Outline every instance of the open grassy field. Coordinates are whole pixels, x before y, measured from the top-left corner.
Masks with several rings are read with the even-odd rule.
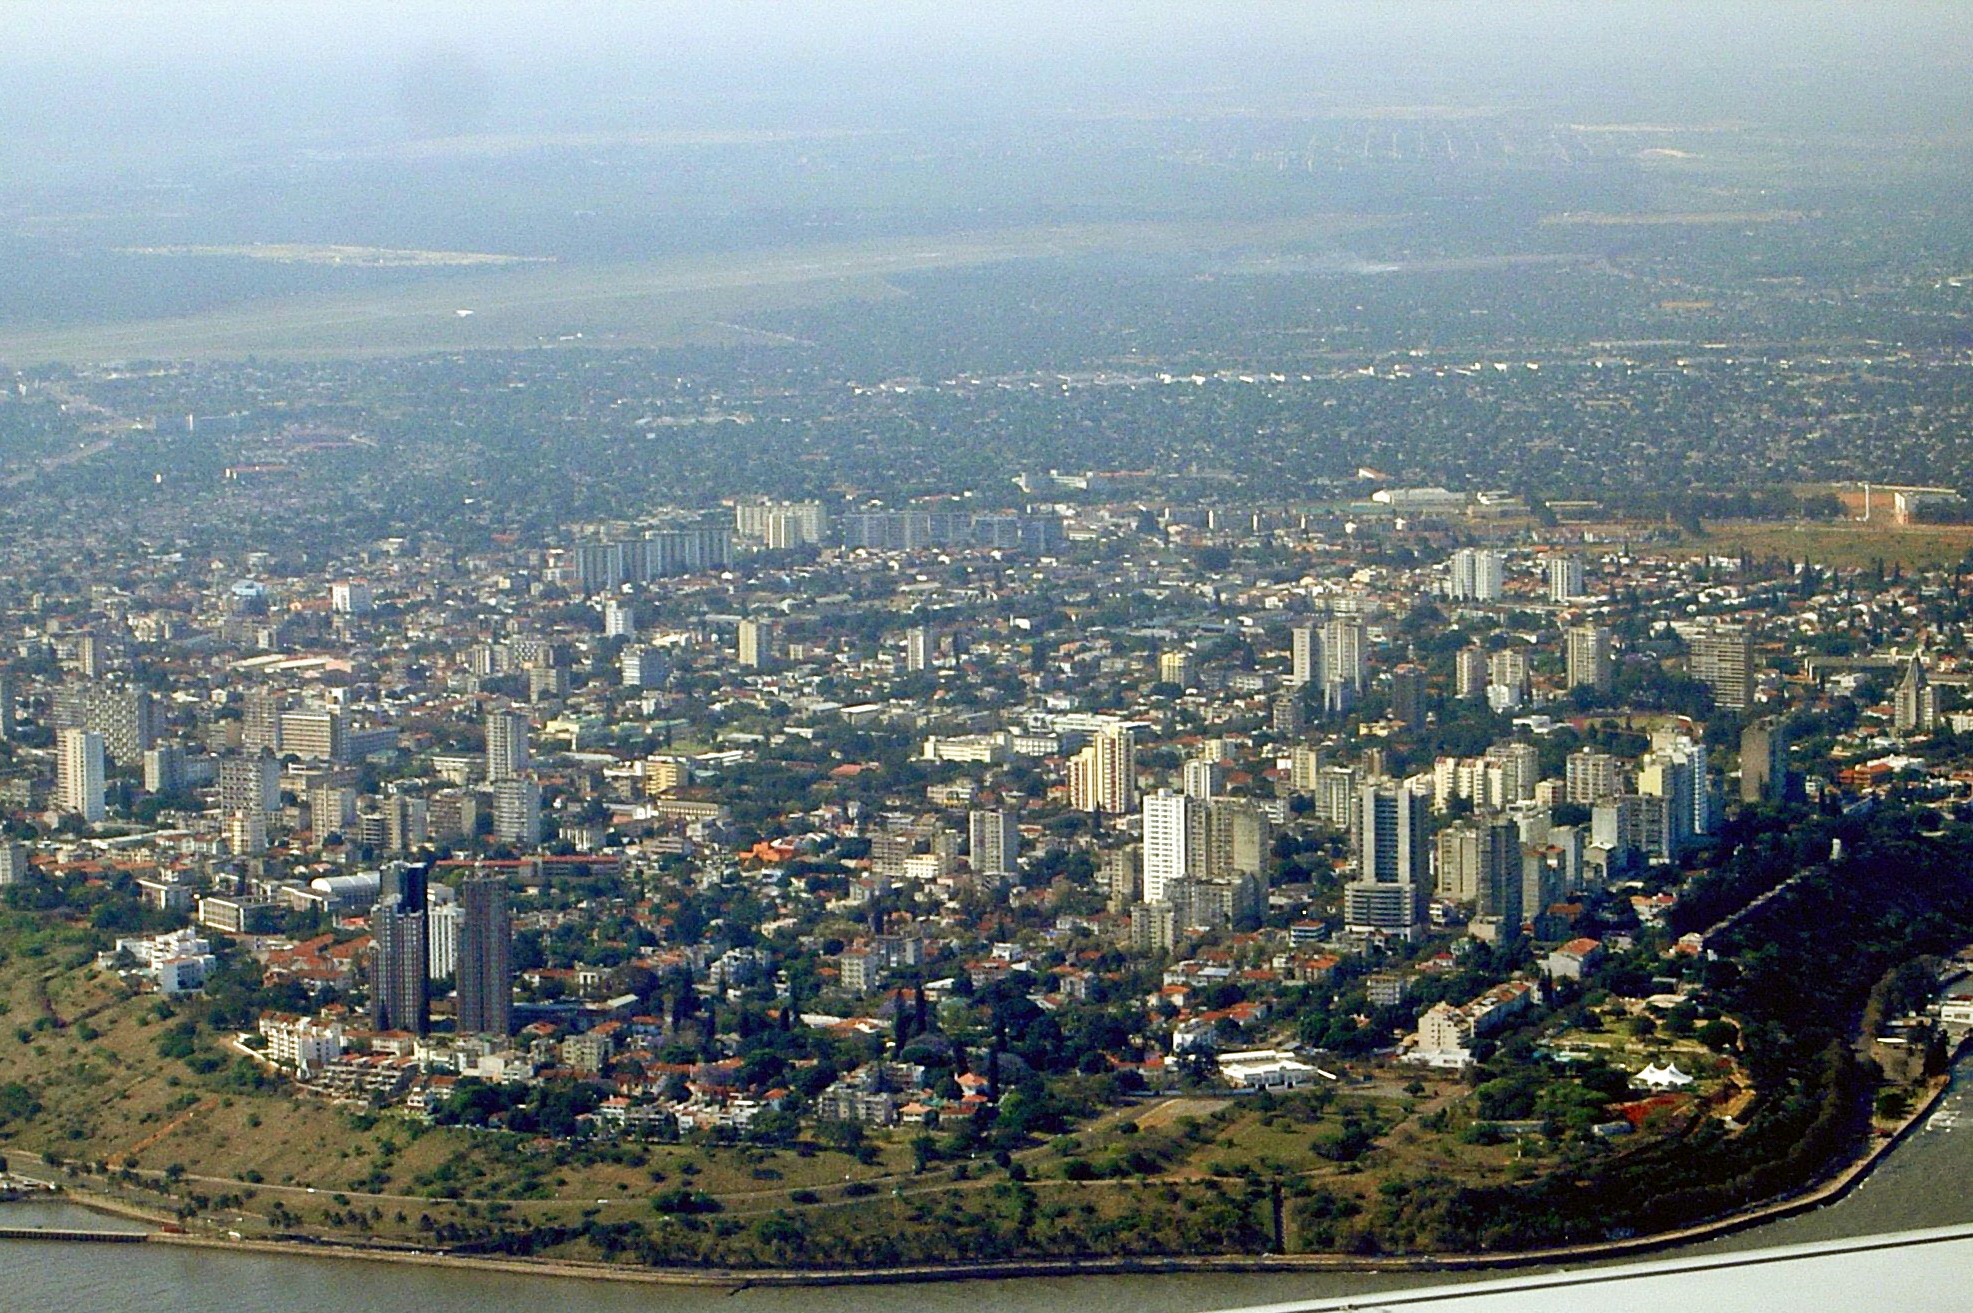
[[[357,357],[564,345],[661,346],[744,340],[754,331],[730,321],[761,310],[843,299],[898,296],[885,279],[912,272],[1107,252],[1147,255],[1303,243],[1381,222],[1371,217],[1317,216],[1266,224],[1119,223],[1019,228],[672,259],[612,266],[527,265],[460,273],[357,294],[292,296],[202,314],[36,331],[0,328],[0,360],[16,366],[142,359]]]
[[[1885,518],[1866,523],[1856,521],[1782,522],[1708,522],[1705,536],[1671,549],[1693,555],[1748,553],[1756,557],[1778,556],[1834,568],[1867,567],[1879,560],[1911,569],[1954,564],[1973,549],[1973,525],[1895,525]]]

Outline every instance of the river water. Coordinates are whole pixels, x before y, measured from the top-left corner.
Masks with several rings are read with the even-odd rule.
[[[496,1313],[571,1308],[590,1313],[954,1313],[1058,1313],[1173,1313],[1365,1295],[1490,1278],[1485,1274],[1204,1274],[996,1280],[865,1287],[724,1290],[522,1276],[458,1269],[144,1245],[108,1245],[26,1240],[0,1243],[5,1308],[57,1312],[141,1313],[167,1307],[175,1313],[318,1313],[324,1309],[361,1309],[371,1313]],[[1679,1259],[1973,1222],[1973,1201],[1963,1184],[1973,1178],[1973,1058],[1956,1068],[1953,1087],[1925,1125],[1883,1161],[1861,1189],[1828,1208],[1677,1250]],[[19,1203],[0,1206],[0,1225],[107,1229],[120,1224],[67,1204]],[[1840,1276],[1869,1285],[1884,1256],[1845,1254],[1816,1260],[1832,1283]],[[1572,1294],[1610,1310],[1607,1287]],[[1801,1308],[1832,1307],[1805,1290],[1795,1296]],[[1898,1304],[1916,1308],[1973,1306],[1969,1304]]]

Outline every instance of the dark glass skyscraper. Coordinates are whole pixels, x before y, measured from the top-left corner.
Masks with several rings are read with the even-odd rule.
[[[423,902],[410,903],[397,893],[380,898],[371,915],[372,948],[371,969],[371,1019],[374,1029],[407,1031],[422,1035],[429,1030],[427,923]]]
[[[460,893],[463,914],[460,924],[457,970],[458,1004],[458,1029],[461,1034],[508,1035],[511,1025],[511,951],[512,929],[505,878],[497,875],[474,875],[461,882]]]

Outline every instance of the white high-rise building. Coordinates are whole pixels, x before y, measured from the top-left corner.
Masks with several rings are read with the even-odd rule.
[[[486,759],[486,777],[490,783],[512,778],[526,771],[530,764],[528,717],[522,713],[505,710],[488,712],[485,725]]]
[[[605,602],[603,608],[604,632],[606,638],[620,637],[635,638],[637,631],[636,608],[629,602],[611,598]]]
[[[1498,808],[1533,798],[1535,785],[1540,779],[1539,751],[1532,743],[1512,741],[1492,745],[1486,750],[1485,759],[1491,765],[1498,767],[1500,783],[1498,796],[1489,796],[1487,805]]]
[[[495,782],[493,789],[493,824],[495,837],[523,849],[534,847],[540,843],[541,825],[541,802],[539,785],[533,780],[523,777],[510,777]]]
[[[906,631],[906,670],[911,673],[923,672],[931,668],[933,661],[933,638],[929,628],[918,626]]]
[[[971,810],[968,817],[970,864],[975,875],[992,876],[1011,874],[1017,870],[1020,838],[1015,813],[998,810]]]
[[[373,586],[363,581],[334,582],[331,586],[331,596],[332,612],[339,614],[359,615],[371,613],[375,605],[375,596]]]
[[[1143,798],[1142,886],[1144,902],[1167,902],[1170,887],[1188,876],[1188,856],[1194,840],[1190,832],[1199,808],[1197,800],[1162,789]]]
[[[1490,706],[1498,712],[1518,707],[1526,700],[1529,688],[1527,659],[1525,651],[1519,648],[1506,648],[1489,655],[1487,695]]]
[[[1606,628],[1592,625],[1571,628],[1566,632],[1565,651],[1568,687],[1591,687],[1601,690],[1608,690],[1613,683],[1614,669],[1610,631]]]
[[[1585,746],[1570,754],[1566,760],[1566,801],[1579,805],[1588,806],[1625,792],[1625,782],[1621,761],[1612,754]]]
[[[430,904],[427,914],[428,977],[434,981],[454,977],[457,970],[460,925],[463,918],[463,908],[456,902]]]
[[[63,812],[80,815],[86,822],[95,823],[105,819],[104,739],[101,734],[81,729],[62,729],[58,737],[58,805]]]
[[[223,815],[249,810],[266,816],[280,808],[280,764],[270,751],[221,757],[217,770],[218,805]]]
[[[1318,774],[1327,762],[1323,748],[1307,745],[1298,745],[1293,748],[1290,759],[1291,767],[1291,786],[1296,792],[1309,793],[1316,788]]]
[[[1496,601],[1503,596],[1504,558],[1499,552],[1481,548],[1462,548],[1454,553],[1448,564],[1447,592],[1450,597],[1457,600]]]
[[[1121,815],[1135,809],[1137,797],[1135,783],[1135,733],[1129,727],[1110,726],[1098,730],[1087,744],[1071,759],[1069,771],[1071,806],[1077,810]]]
[[[770,620],[743,619],[738,624],[736,652],[739,665],[748,669],[764,669],[773,664],[779,640],[779,627]]]
[[[1218,761],[1196,758],[1185,761],[1182,770],[1182,790],[1186,796],[1208,802],[1224,790],[1224,766]]]
[[[1363,685],[1367,644],[1366,634],[1362,621],[1352,616],[1335,616],[1324,624],[1321,637],[1321,665],[1325,709],[1332,713],[1345,710],[1354,703]]]
[[[1581,561],[1572,557],[1550,557],[1546,563],[1547,582],[1550,600],[1556,602],[1566,602],[1585,596],[1585,572]]]
[[[1291,682],[1300,688],[1319,682],[1322,668],[1322,650],[1320,633],[1314,625],[1298,625],[1291,630]]]

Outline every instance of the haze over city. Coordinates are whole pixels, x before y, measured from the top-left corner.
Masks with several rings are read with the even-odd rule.
[[[638,4],[25,3],[0,9],[0,715],[0,1228],[26,1307],[529,1308],[576,1288],[599,1304],[830,1301],[1023,1308],[1336,1308],[1387,1295],[1459,1308],[1650,1305],[1944,1307],[1973,1233],[1958,1184],[1973,951],[1973,16],[1956,4]]]

